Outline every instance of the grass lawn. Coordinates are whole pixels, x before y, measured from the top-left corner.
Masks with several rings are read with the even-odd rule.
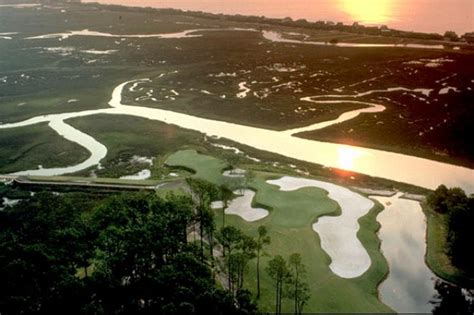
[[[338,204],[327,197],[327,193],[323,190],[315,188],[305,188],[290,192],[281,192],[277,186],[267,184],[266,180],[280,176],[279,174],[257,172],[255,180],[249,186],[258,192],[253,202],[255,206],[262,206],[270,210],[270,216],[251,224],[236,216],[226,216],[226,224],[234,225],[249,235],[256,235],[258,226],[266,225],[272,240],[266,251],[270,255],[262,258],[262,294],[258,304],[261,311],[271,313],[274,309],[274,289],[271,280],[264,269],[271,256],[281,255],[287,258],[293,253],[300,253],[309,273],[307,278],[311,291],[311,298],[304,311],[309,312],[391,312],[389,308],[377,299],[377,286],[384,278],[388,271],[387,263],[379,250],[380,242],[376,235],[379,225],[376,221],[376,215],[383,209],[379,204],[360,220],[361,228],[358,235],[372,259],[372,266],[363,276],[353,279],[344,279],[337,276],[329,269],[330,257],[321,249],[319,235],[312,230],[312,225],[321,215],[337,215],[340,211]],[[192,169],[196,172],[195,176],[217,183],[222,181],[221,173],[226,164],[215,158],[203,155],[191,150],[184,150],[171,155],[166,162],[168,165],[179,166]],[[256,261],[252,261],[246,275],[246,287],[255,293],[256,289]],[[292,312],[291,301],[285,300],[282,312]],[[222,220],[222,211],[216,211],[217,228],[220,228]]]
[[[183,150],[175,153],[169,156],[165,163],[167,165],[171,167],[185,167],[183,168],[194,170],[195,172],[194,176],[200,178],[204,179],[210,182],[218,184],[222,183],[222,172],[229,166],[224,162],[216,158],[206,155],[200,154],[194,150]]]
[[[431,270],[438,276],[445,280],[465,286],[471,287],[474,283],[474,279],[470,278],[459,269],[452,265],[450,259],[446,253],[447,243],[446,245],[447,235],[447,219],[445,215],[437,213],[424,204],[423,206],[423,210],[427,218],[427,244],[426,261]]]

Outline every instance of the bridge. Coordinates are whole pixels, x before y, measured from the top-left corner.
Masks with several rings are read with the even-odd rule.
[[[33,176],[35,177],[12,175],[0,175],[0,182],[2,182],[25,187],[41,187],[76,188],[89,190],[92,189],[118,191],[154,191],[161,188],[172,188],[181,186],[184,182],[183,180],[179,179],[167,182],[150,180],[136,181],[113,179],[98,179],[82,177],[61,177]]]

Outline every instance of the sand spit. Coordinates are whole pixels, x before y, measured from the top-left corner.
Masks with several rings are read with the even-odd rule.
[[[145,180],[151,177],[151,172],[149,169],[146,169],[139,171],[137,174],[124,176],[120,177],[120,179],[131,180]]]
[[[231,170],[228,170],[223,172],[223,176],[227,177],[236,178],[244,178],[246,173],[246,170],[240,169],[235,169]]]
[[[361,114],[366,113],[374,113],[383,112],[386,108],[381,105],[373,103],[357,101],[349,100],[314,100],[313,97],[305,97],[300,100],[305,101],[317,104],[345,104],[349,103],[356,104],[367,105],[368,107],[361,109],[354,110],[342,113],[338,118],[332,120],[326,121],[303,127],[282,131],[281,132],[290,136],[296,134],[303,132],[318,130],[328,127],[332,125],[341,123],[355,118]]]

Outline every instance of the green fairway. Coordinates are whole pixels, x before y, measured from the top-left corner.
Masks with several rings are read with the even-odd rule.
[[[425,260],[427,264],[434,273],[441,278],[451,282],[468,286],[466,287],[472,286],[474,279],[452,264],[450,257],[446,253],[448,234],[448,219],[446,215],[438,213],[431,209],[425,204],[423,204],[423,210],[427,218],[427,248]]]
[[[258,302],[261,312],[272,312],[274,308],[274,288],[270,278],[264,269],[271,256],[280,255],[287,258],[293,253],[300,253],[307,268],[308,274],[307,280],[310,286],[311,298],[305,308],[305,312],[390,312],[391,310],[378,300],[377,287],[389,270],[387,264],[379,250],[380,242],[376,235],[379,225],[376,221],[376,216],[383,208],[378,204],[368,214],[359,220],[361,227],[358,236],[371,257],[372,264],[369,270],[362,276],[354,279],[342,279],[329,270],[330,257],[321,249],[319,235],[312,230],[312,225],[322,215],[337,215],[341,212],[338,204],[327,197],[327,193],[323,190],[315,188],[305,188],[290,192],[281,192],[278,187],[265,183],[268,179],[278,177],[278,174],[257,172],[256,177],[249,186],[258,192],[253,202],[255,206],[262,206],[270,210],[270,215],[260,221],[249,223],[236,216],[226,215],[226,223],[237,227],[249,235],[256,236],[258,225],[266,225],[272,240],[271,244],[267,249],[268,256],[262,258],[262,295]],[[192,150],[178,151],[168,158],[167,164],[193,169],[196,176],[218,184],[222,181],[221,173],[226,164],[215,158],[203,155]],[[246,287],[254,293],[256,292],[256,261],[252,261],[246,275]],[[293,306],[291,300],[284,300],[283,312],[291,312]],[[216,211],[217,228],[221,228],[222,211]]]
[[[388,271],[386,262],[379,250],[379,241],[375,234],[379,227],[375,220],[377,213],[383,209],[377,206],[367,215],[360,220],[361,228],[358,236],[371,256],[372,262],[371,268],[361,277],[349,280],[338,277],[329,270],[330,259],[326,253],[321,249],[319,235],[312,230],[312,225],[321,215],[337,215],[340,210],[336,202],[329,199],[324,191],[316,188],[306,188],[291,192],[280,192],[277,187],[268,185],[259,177],[253,187],[258,190],[255,200],[259,205],[265,205],[272,209],[270,216],[258,222],[248,223],[235,216],[227,216],[226,222],[243,230],[247,234],[256,235],[258,225],[265,225],[273,241],[267,251],[270,256],[263,258],[261,266],[265,266],[271,255],[281,255],[287,259],[291,253],[300,253],[307,268],[308,274],[307,279],[311,289],[311,298],[304,311],[313,312],[387,312],[391,310],[377,299],[377,286]],[[263,270],[262,285],[262,294],[259,304],[261,310],[271,312],[274,307],[274,290],[271,280]],[[256,288],[256,266],[254,261],[250,266],[246,279],[248,288],[255,292]],[[284,304],[284,312],[292,312],[292,302],[288,300]],[[217,216],[222,217],[219,211]],[[218,218],[218,222],[223,221]]]
[[[187,169],[195,170],[195,177],[201,178],[213,183],[218,184],[222,183],[222,172],[229,166],[224,162],[211,156],[203,155],[198,153],[194,150],[182,150],[184,151],[179,151],[169,156],[165,164],[172,167],[183,167]]]

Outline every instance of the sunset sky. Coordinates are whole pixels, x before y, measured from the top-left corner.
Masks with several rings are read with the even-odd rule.
[[[453,30],[459,33],[474,31],[474,0],[468,0],[295,0],[291,1],[281,0],[239,0],[233,1],[211,0],[98,0],[102,3],[110,3],[136,6],[171,7],[189,10],[198,10],[216,13],[262,15],[273,17],[280,17],[305,18],[309,20],[330,20],[351,23],[355,21],[367,24],[387,24],[392,27],[407,30],[430,32],[443,32],[447,30]],[[86,2],[94,2],[96,1],[84,0]]]

